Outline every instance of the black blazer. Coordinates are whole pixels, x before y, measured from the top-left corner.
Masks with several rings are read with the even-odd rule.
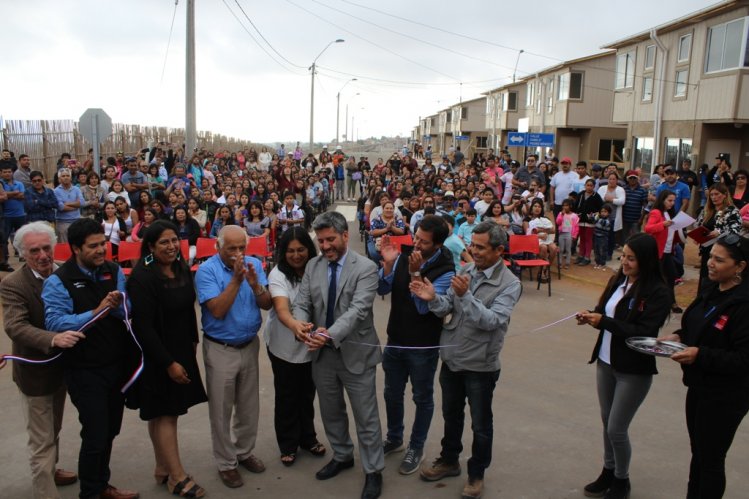
[[[657,374],[655,357],[643,354],[630,349],[626,344],[626,338],[640,336],[657,337],[660,329],[669,315],[672,303],[670,291],[664,283],[643,291],[637,304],[630,289],[616,306],[613,318],[603,315],[598,326],[600,332],[589,363],[595,362],[598,358],[603,336],[603,331],[608,330],[611,334],[610,360],[613,368],[619,372],[631,374]],[[604,304],[617,288],[613,288],[607,295]],[[595,312],[604,314],[604,310],[597,307]],[[621,280],[617,285],[621,285]]]

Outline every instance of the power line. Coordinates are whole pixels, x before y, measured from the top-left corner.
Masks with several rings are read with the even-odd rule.
[[[226,0],[222,0],[222,2],[226,7],[242,28],[250,37],[260,49],[264,51],[268,57],[285,70],[295,75],[299,76],[301,74],[294,71],[283,64],[279,61],[261,44],[258,41],[242,22],[241,20],[231,8]]]
[[[451,86],[461,82],[457,80],[454,82],[438,82],[416,81],[393,80],[375,77],[356,74],[326,67],[317,65],[318,70],[321,69],[331,72],[360,79],[369,80],[383,84],[393,84],[390,86]],[[463,84],[472,86],[492,82],[497,82],[511,78],[508,76],[485,80],[469,81],[464,81]]]
[[[291,0],[285,0],[290,4],[325,22],[335,27],[340,30],[348,33],[353,36],[362,40],[380,49],[405,60],[413,64],[424,68],[428,70],[457,81],[452,75],[447,74],[404,56],[379,44],[361,36],[360,35],[337,24],[332,22],[302,6],[297,4]]]
[[[168,40],[163,63],[160,81],[160,85],[163,84],[163,80],[165,72],[170,45],[177,11],[178,1],[180,0],[175,0],[173,15],[170,28]]]
[[[265,37],[250,18],[240,4],[238,0],[235,0],[235,2],[242,13],[257,33],[265,42],[279,57],[292,66],[303,69],[307,67],[296,64],[289,60],[285,57],[277,50],[273,46]]]
[[[343,14],[391,33],[419,42],[466,58],[506,69],[513,69],[513,68],[497,63],[493,61],[474,56],[431,42],[413,36],[378,24],[345,11],[326,4],[318,0],[312,0],[313,2],[339,13]]]

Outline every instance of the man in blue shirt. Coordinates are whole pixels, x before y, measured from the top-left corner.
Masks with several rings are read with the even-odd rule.
[[[4,204],[4,235],[0,243],[4,255],[8,255],[8,238],[12,241],[14,232],[26,223],[26,214],[24,204],[24,196],[25,188],[23,184],[19,181],[14,180],[12,168],[10,164],[4,163],[0,169],[0,181],[7,196],[7,199]]]
[[[121,179],[124,188],[127,192],[130,200],[130,205],[136,209],[139,205],[139,195],[140,191],[149,189],[149,185],[145,174],[139,171],[138,170],[137,162],[135,158],[130,157],[126,159],[125,165],[128,170],[122,174]]]
[[[86,202],[79,188],[72,184],[72,177],[71,170],[67,168],[61,168],[57,174],[60,183],[54,190],[58,205],[57,210],[55,228],[58,242],[67,244],[68,240],[67,232],[72,223],[80,218],[80,207],[85,206]]]
[[[642,217],[643,209],[647,203],[647,190],[640,185],[639,176],[637,170],[629,170],[626,174],[626,178],[627,184],[624,188],[626,196],[625,203],[622,207],[623,239],[625,241],[632,235],[640,231],[640,224]]]
[[[674,207],[675,212],[683,211],[686,212],[688,207],[691,194],[688,185],[678,180],[678,179],[675,169],[669,164],[664,170],[665,180],[658,188],[656,191],[656,198],[665,190],[673,192],[676,196]]]
[[[242,228],[232,225],[223,227],[219,233],[217,244],[218,253],[201,265],[196,275],[196,288],[201,307],[204,336],[203,349],[208,397],[213,453],[222,481],[228,488],[242,487],[243,482],[237,468],[240,464],[251,472],[259,473],[265,470],[264,464],[252,454],[256,442],[259,414],[258,345],[257,334],[262,322],[260,309],[270,310],[272,302],[266,288],[267,280],[260,261],[253,257],[245,256],[246,234]]]
[[[432,282],[437,294],[445,294],[455,273],[451,255],[442,249],[449,230],[444,220],[435,215],[426,215],[415,233],[413,251],[406,250],[400,255],[394,246],[384,246],[382,250],[383,266],[379,271],[378,293],[382,295],[392,292],[391,310],[388,322],[388,342],[383,354],[383,368],[385,375],[385,397],[387,420],[387,435],[383,445],[385,455],[403,449],[404,423],[404,393],[407,381],[411,380],[414,401],[416,408],[409,445],[399,469],[400,474],[408,475],[417,471],[423,458],[423,449],[434,411],[433,392],[434,379],[439,355],[439,337],[443,320],[428,311],[428,303],[409,292],[410,281],[427,279]]]

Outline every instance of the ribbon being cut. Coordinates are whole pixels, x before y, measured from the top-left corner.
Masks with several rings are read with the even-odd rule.
[[[123,321],[127,330],[140,351],[141,355],[140,361],[138,366],[121,389],[122,394],[126,392],[138,378],[142,372],[144,367],[144,356],[142,348],[135,335],[132,326],[129,307],[126,293],[123,293],[123,307],[124,317]],[[19,356],[7,354],[0,354],[0,369],[5,366],[5,361],[9,360],[19,362],[34,364],[43,364],[53,362],[63,355],[64,351],[62,351],[55,356],[45,359],[31,359]],[[95,315],[77,331],[84,332],[92,326],[97,321],[107,315],[110,311],[112,307],[106,307]]]
[[[378,347],[409,350],[421,350],[458,347],[458,345],[445,345],[423,346],[410,346],[388,345],[371,344],[367,343],[352,341],[347,341],[347,343],[371,347]],[[319,328],[309,333],[312,336],[322,336],[328,339],[332,340],[333,338],[321,329]]]

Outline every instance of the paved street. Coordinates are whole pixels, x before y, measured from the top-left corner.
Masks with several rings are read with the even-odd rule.
[[[601,424],[599,420],[593,366],[587,364],[595,339],[594,330],[568,321],[534,333],[533,329],[593,306],[602,288],[564,276],[562,280],[554,280],[552,298],[526,280],[524,293],[514,314],[502,355],[502,371],[494,397],[495,432],[493,461],[486,477],[485,498],[583,498],[582,486],[597,477],[602,464]],[[211,452],[207,405],[201,404],[180,420],[180,445],[185,467],[213,498],[279,497],[358,498],[364,481],[357,454],[356,467],[327,482],[316,481],[313,474],[330,458],[317,459],[304,452],[292,468],[281,466],[272,423],[273,398],[272,375],[266,352],[261,352],[261,420],[256,455],[265,461],[268,471],[257,476],[241,470],[246,485],[239,489],[228,489],[219,481]],[[689,452],[683,409],[685,392],[677,365],[668,359],[658,359],[660,373],[632,426],[633,460],[631,468],[632,499],[662,499],[685,497]],[[0,498],[30,498],[30,480],[25,446],[26,438],[17,389],[12,382],[10,368],[0,372],[0,463]],[[132,411],[126,411],[124,427],[115,444],[112,460],[113,485],[137,489],[144,498],[170,498],[165,487],[153,484],[153,455],[145,423]],[[396,471],[402,454],[387,456],[383,498],[458,498],[466,475],[433,483],[422,482],[417,475],[402,477]],[[749,450],[749,428],[745,422],[735,440],[727,461],[728,498],[749,498],[745,482]],[[75,470],[79,441],[76,409],[68,402],[59,466]],[[437,406],[426,449],[427,459],[433,459],[438,453],[442,429],[439,388],[435,389]],[[390,297],[375,300],[377,328],[384,343]],[[382,373],[379,369],[380,415],[385,426]],[[77,497],[78,485],[60,489],[65,499]],[[9,352],[10,343],[6,335],[0,333],[0,352]],[[470,450],[469,416],[463,442]],[[412,404],[407,403],[407,430],[413,417]],[[362,249],[355,229],[351,239],[356,250]],[[318,415],[317,423],[319,439],[327,445]],[[353,220],[353,207],[347,205],[340,210]],[[666,330],[677,328],[679,317],[674,315]],[[460,458],[465,469],[466,452]]]

